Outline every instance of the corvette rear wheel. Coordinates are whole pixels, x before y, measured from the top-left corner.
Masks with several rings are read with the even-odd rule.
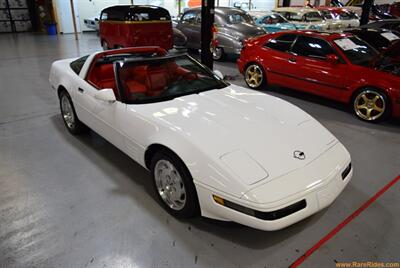
[[[88,128],[79,120],[77,116],[71,99],[69,95],[66,91],[62,91],[60,94],[60,108],[62,117],[65,124],[65,125],[70,133],[74,135],[80,134],[88,130]]]
[[[356,115],[361,119],[365,121],[373,122],[377,122],[386,119],[389,113],[389,108],[390,110],[388,98],[385,93],[378,91],[380,90],[369,88],[361,90],[357,93],[353,99],[353,110]]]
[[[245,73],[245,81],[248,86],[249,87],[253,89],[260,89],[265,83],[266,78],[265,77],[264,73],[261,66],[257,64],[253,63],[255,64],[251,64],[246,68]]]
[[[193,180],[188,170],[182,161],[172,153],[166,150],[156,152],[151,162],[151,170],[156,192],[160,200],[168,211],[171,214],[178,217],[188,218],[196,216],[199,214],[199,205]]]

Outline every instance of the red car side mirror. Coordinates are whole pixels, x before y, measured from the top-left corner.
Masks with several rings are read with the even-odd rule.
[[[327,61],[333,64],[335,64],[339,63],[339,57],[337,55],[333,54],[329,54],[329,56],[328,54],[326,58],[327,60]]]

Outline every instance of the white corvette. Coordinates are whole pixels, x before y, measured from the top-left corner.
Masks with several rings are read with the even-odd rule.
[[[68,130],[73,134],[78,134],[89,128],[101,135],[151,172],[157,194],[167,210],[175,216],[192,217],[197,215],[227,221],[233,221],[263,230],[278,230],[299,221],[330,205],[341,192],[352,177],[351,159],[347,150],[330,132],[308,114],[288,102],[266,94],[226,83],[220,77],[187,55],[166,55],[165,51],[156,47],[122,49],[96,53],[82,58],[62,60],[53,63],[50,75],[50,83],[58,93],[62,116]]]

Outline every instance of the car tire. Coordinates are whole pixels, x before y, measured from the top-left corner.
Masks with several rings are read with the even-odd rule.
[[[267,79],[265,73],[263,69],[259,64],[255,63],[250,63],[252,64],[248,64],[245,70],[244,75],[245,81],[248,87],[252,89],[261,89],[264,85],[268,84],[266,82]]]
[[[163,150],[156,152],[151,161],[150,168],[152,175],[155,191],[159,199],[168,212],[174,216],[182,218],[191,218],[199,215],[200,213],[198,198],[191,174],[182,160],[173,153],[167,150]]]
[[[213,49],[213,54],[212,52],[213,58],[214,60],[219,61],[223,60],[225,58],[225,54],[224,49],[220,47],[215,47],[217,48]]]
[[[61,114],[65,125],[68,130],[71,134],[76,135],[81,134],[88,131],[88,127],[80,121],[76,114],[72,101],[69,95],[66,90],[62,90],[59,95],[60,107]]]
[[[354,95],[351,102],[352,111],[360,120],[370,122],[379,122],[383,121],[389,117],[391,108],[390,105],[390,101],[386,93],[381,90],[374,88],[364,88],[357,91]]]

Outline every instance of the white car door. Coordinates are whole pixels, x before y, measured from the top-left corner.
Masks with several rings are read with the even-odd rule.
[[[119,130],[118,122],[117,118],[126,111],[126,105],[117,100],[117,101],[111,103],[106,101],[100,100],[94,96],[100,91],[82,79],[78,84],[75,96],[75,101],[80,108],[76,107],[79,118],[92,129],[100,135],[119,148],[123,145],[123,136]]]

